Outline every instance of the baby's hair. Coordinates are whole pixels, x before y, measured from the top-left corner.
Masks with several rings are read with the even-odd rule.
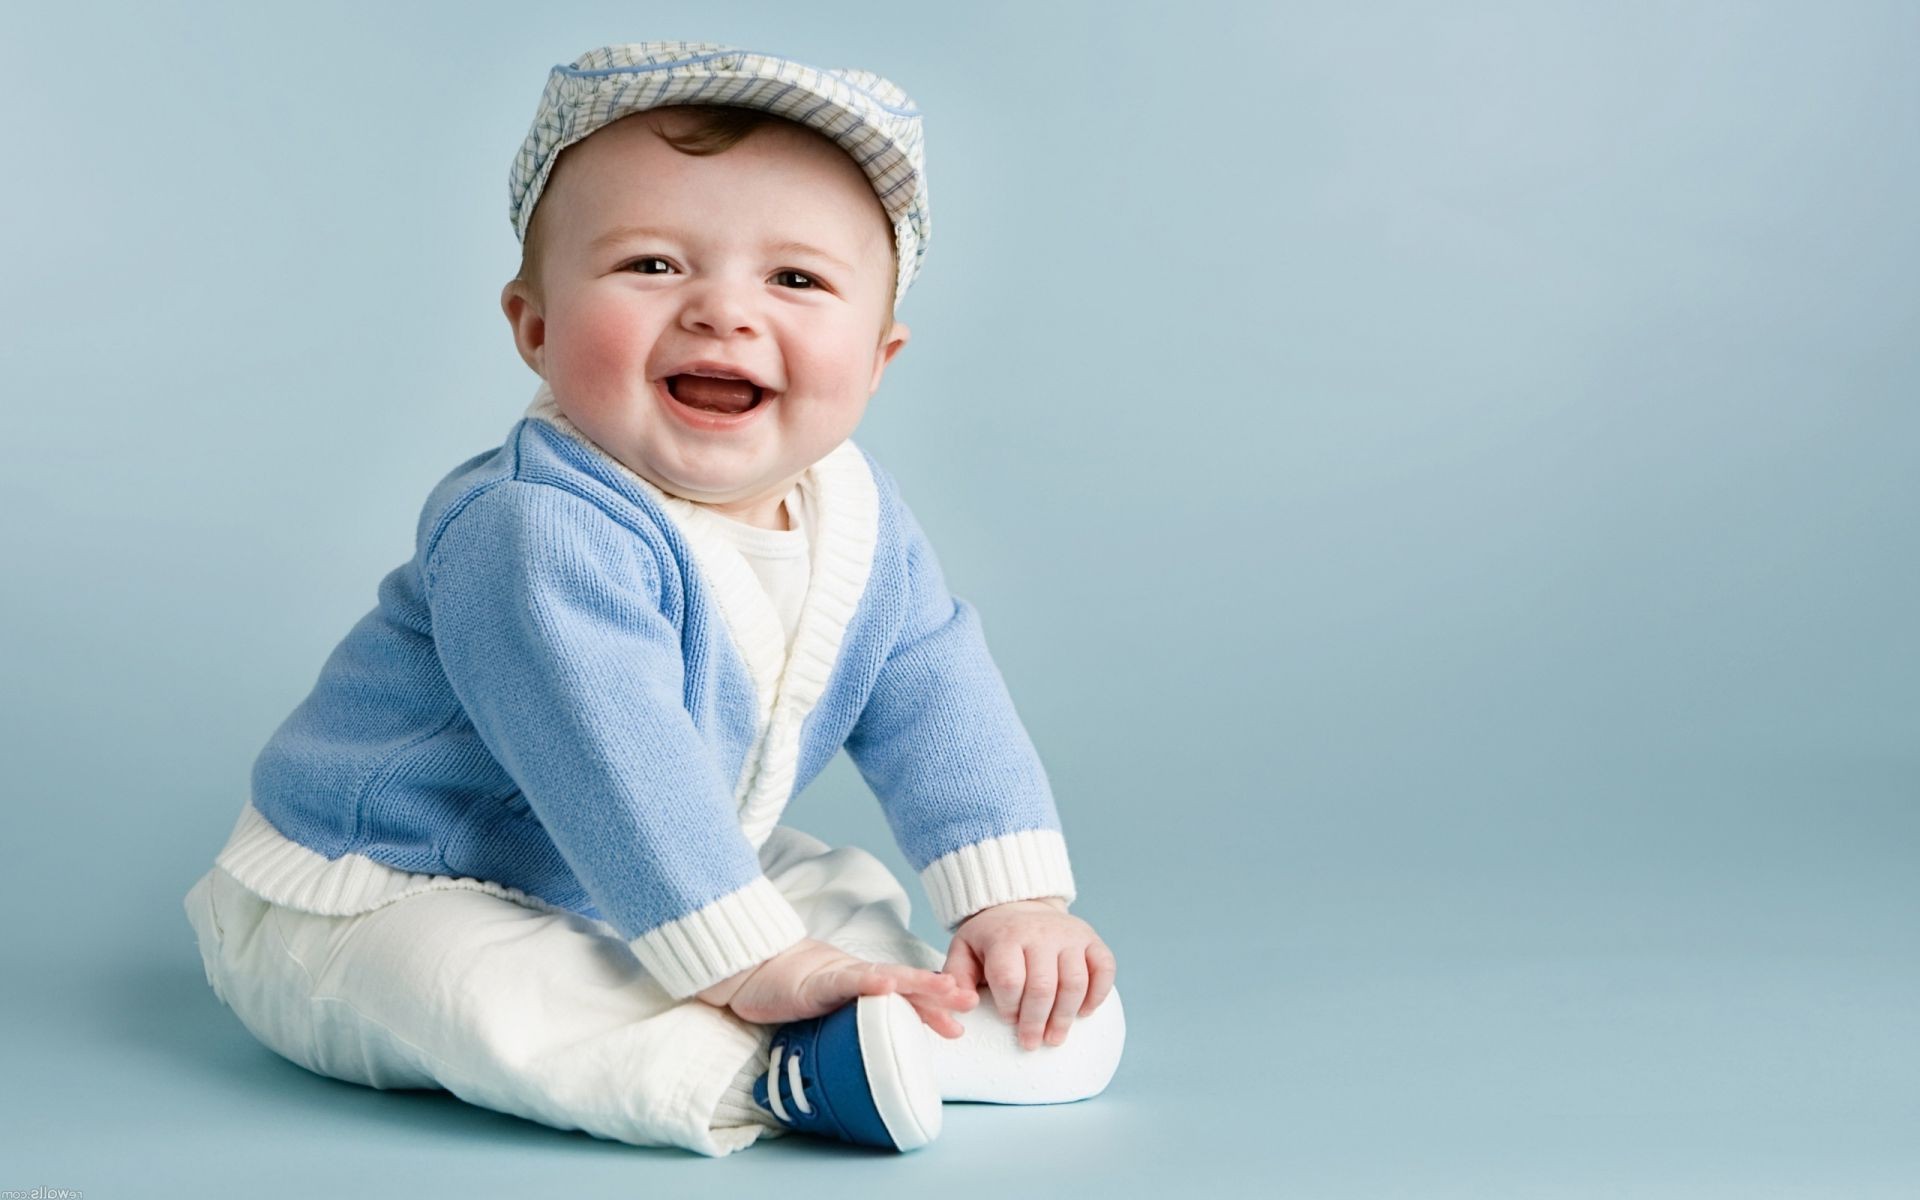
[[[826,136],[805,125],[763,110],[717,104],[692,104],[673,107],[693,118],[694,124],[681,134],[667,134],[654,125],[648,126],[673,149],[693,156],[710,156],[732,148],[755,130],[767,125],[786,125],[818,137]],[[540,264],[539,207],[537,203],[522,244],[520,265],[516,277],[538,296]],[[885,340],[892,323],[893,282],[898,268],[898,249],[889,230],[889,266],[880,340]]]

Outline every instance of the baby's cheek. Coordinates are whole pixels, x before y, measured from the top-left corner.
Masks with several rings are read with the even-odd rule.
[[[637,322],[612,307],[584,307],[559,313],[548,331],[550,364],[555,374],[565,376],[581,395],[604,395],[608,392],[646,384],[645,366],[650,342]]]

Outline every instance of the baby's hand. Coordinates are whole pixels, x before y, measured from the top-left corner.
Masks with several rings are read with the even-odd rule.
[[[1111,992],[1117,960],[1087,922],[1068,914],[1065,900],[1050,898],[1012,902],[990,907],[971,916],[956,929],[944,969],[968,991],[977,991],[983,977],[992,992],[997,1010],[1008,1023],[1017,1023],[1017,1034],[1023,1049],[1036,1050],[1043,1038],[1050,1045],[1063,1044],[1074,1017],[1090,1015]]]
[[[947,1038],[958,1038],[964,1029],[952,1013],[971,1009],[978,1002],[977,989],[964,987],[950,975],[894,963],[877,963],[854,957],[822,941],[805,939],[770,959],[697,993],[700,1000],[729,1009],[744,1020],[760,1024],[778,1024],[828,1013],[861,996],[898,993],[910,1003],[929,1027]]]

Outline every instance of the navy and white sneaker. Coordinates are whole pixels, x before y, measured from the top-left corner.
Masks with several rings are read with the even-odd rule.
[[[767,1072],[754,1081],[754,1099],[786,1129],[904,1152],[924,1146],[938,1136],[942,1121],[942,1101],[923,1022],[909,1003],[899,995],[864,996],[824,1016],[778,1025],[772,1038]]]

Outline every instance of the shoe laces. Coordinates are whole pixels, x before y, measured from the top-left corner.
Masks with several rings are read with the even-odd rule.
[[[767,1093],[770,1108],[778,1120],[785,1124],[791,1124],[793,1120],[782,1102],[779,1085],[783,1051],[787,1051],[784,1058],[790,1094],[801,1115],[811,1115],[814,1109],[805,1092],[801,1071],[801,1051],[798,1046],[789,1050],[781,1044],[774,1044],[769,1055],[767,1075],[768,1084]]]

